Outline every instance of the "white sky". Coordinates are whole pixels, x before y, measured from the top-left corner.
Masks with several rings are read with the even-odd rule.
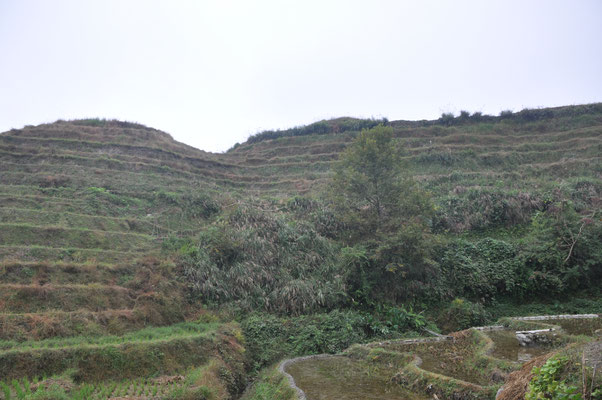
[[[496,115],[500,110],[597,102],[602,101],[602,0],[407,1],[349,0],[199,1],[101,0],[48,1],[0,0],[0,131],[62,119],[101,117],[134,121],[169,132],[175,139],[208,151],[223,151],[260,130],[292,127],[335,116],[380,117],[395,119],[435,119],[443,112],[478,111]]]

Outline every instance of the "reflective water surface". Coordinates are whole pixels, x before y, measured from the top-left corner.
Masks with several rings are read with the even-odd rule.
[[[309,400],[425,400],[430,398],[423,395],[410,392],[389,381],[394,372],[368,363],[341,356],[334,356],[329,358],[311,359],[300,361],[286,367],[286,372],[292,375],[297,386],[304,391]]]
[[[526,362],[537,356],[545,354],[551,350],[551,346],[540,346],[536,345],[526,347],[520,346],[514,331],[504,330],[487,331],[486,334],[494,341],[494,347],[490,355],[496,358],[518,362]]]

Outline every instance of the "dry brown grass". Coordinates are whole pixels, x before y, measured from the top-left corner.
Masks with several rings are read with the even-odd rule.
[[[524,399],[526,392],[527,392],[529,383],[533,376],[532,371],[534,367],[541,367],[548,359],[555,354],[552,352],[535,358],[522,365],[520,370],[510,373],[503,387],[502,391],[496,400],[513,400]]]

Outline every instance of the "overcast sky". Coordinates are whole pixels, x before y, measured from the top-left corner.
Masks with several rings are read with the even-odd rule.
[[[497,115],[502,110],[587,103],[602,101],[602,0],[532,1],[410,1],[346,0],[203,1],[97,0],[52,1],[0,0],[0,131],[62,119],[100,117],[134,121],[166,131],[180,141],[208,151],[223,151],[261,130],[291,127],[337,116],[380,117],[395,119],[435,119],[443,112],[476,111]]]

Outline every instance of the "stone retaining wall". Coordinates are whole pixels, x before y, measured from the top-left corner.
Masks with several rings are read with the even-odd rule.
[[[479,331],[483,331],[502,330],[506,328],[502,325],[491,325],[489,326],[475,327],[471,328]]]
[[[331,357],[334,355],[326,354],[321,354],[317,355],[312,355],[283,360],[278,367],[279,372],[284,375],[287,379],[289,384],[297,393],[297,398],[300,400],[307,400],[305,393],[297,386],[293,377],[285,371],[285,368],[290,365],[297,362],[307,360],[324,358]]]
[[[445,341],[451,340],[455,339],[451,336],[445,336],[441,335],[436,337],[419,338],[411,339],[402,339],[390,340],[379,342],[375,342],[367,344],[366,343],[366,347],[375,347],[384,345],[399,344],[412,344],[429,343]]]
[[[578,314],[574,315],[553,315],[535,316],[517,317],[513,317],[509,319],[520,321],[538,321],[556,319],[586,319],[597,318],[600,316],[597,314]]]

